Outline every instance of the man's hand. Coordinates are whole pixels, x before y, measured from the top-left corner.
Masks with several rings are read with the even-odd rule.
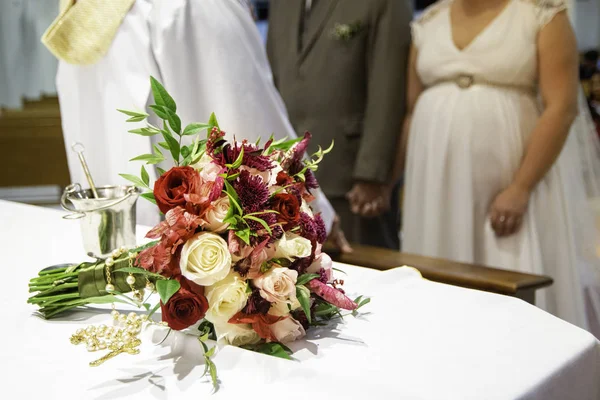
[[[335,248],[340,250],[343,253],[351,253],[353,250],[346,238],[344,233],[341,227],[340,217],[336,214],[333,223],[331,231],[327,239],[327,242],[331,243]]]
[[[347,194],[346,196],[350,203],[351,211],[355,214],[365,217],[374,217],[382,214],[382,213],[390,209],[390,204],[391,188],[387,185],[377,183],[357,182]]]

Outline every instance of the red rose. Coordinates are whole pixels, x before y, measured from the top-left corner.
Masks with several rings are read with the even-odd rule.
[[[169,299],[166,305],[161,302],[162,320],[167,323],[169,327],[175,330],[182,330],[189,327],[197,322],[204,317],[208,308],[208,302],[204,294],[204,288],[188,280],[182,276],[175,278],[180,282],[181,286],[179,290]]]
[[[186,203],[185,195],[196,194],[200,191],[201,179],[199,174],[194,168],[187,166],[182,167],[173,167],[164,174],[155,182],[154,189],[154,196],[160,211],[166,214],[169,210],[179,206],[185,207]]]
[[[285,193],[280,193],[273,196],[271,200],[271,206],[273,210],[278,212],[277,217],[278,221],[284,225],[284,229],[289,229],[295,226],[300,219],[300,205],[296,196]]]

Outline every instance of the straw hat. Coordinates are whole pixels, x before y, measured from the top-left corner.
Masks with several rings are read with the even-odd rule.
[[[58,58],[68,63],[84,65],[96,63],[106,54],[125,16],[136,0],[78,0],[60,0],[60,14],[42,36],[42,43]]]

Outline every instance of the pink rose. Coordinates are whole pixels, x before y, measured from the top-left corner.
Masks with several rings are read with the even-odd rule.
[[[271,303],[288,301],[290,299],[295,299],[296,295],[296,286],[295,286],[298,274],[297,271],[281,267],[273,268],[265,274],[253,280],[254,286],[259,289],[260,296]]]
[[[222,173],[222,167],[213,162],[211,162],[206,164],[202,170],[200,171],[200,175],[203,180],[207,182],[215,182],[217,179],[219,174]]]
[[[333,262],[329,255],[325,253],[320,253],[320,254],[306,270],[306,273],[315,274],[320,274],[321,269],[325,270],[325,275],[327,282],[331,282],[333,275],[332,268]]]
[[[305,331],[302,325],[296,320],[290,317],[279,321],[271,325],[270,327],[272,335],[276,338],[277,342],[284,343],[289,343],[294,341],[305,336]]]

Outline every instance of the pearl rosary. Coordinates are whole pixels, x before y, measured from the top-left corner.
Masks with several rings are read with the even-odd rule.
[[[141,341],[138,337],[144,323],[154,324],[165,326],[164,322],[157,323],[153,321],[146,315],[139,315],[134,312],[123,314],[116,310],[113,303],[111,314],[114,326],[101,325],[97,326],[89,326],[84,329],[79,329],[71,336],[70,341],[73,345],[85,344],[88,351],[92,352],[109,349],[111,351],[98,360],[90,362],[90,366],[98,366],[110,359],[122,353],[134,355],[140,352],[139,348]],[[107,283],[105,289],[109,293],[115,291],[115,287],[112,283],[111,269],[115,264],[115,260],[129,250],[125,246],[113,251],[110,257],[105,260]],[[134,275],[130,273],[125,282],[131,287],[136,301],[141,304],[145,291],[135,289],[133,285],[137,282]],[[129,253],[127,258],[129,262],[129,267],[133,266],[133,260],[137,257],[137,253]],[[154,286],[146,277],[146,289],[154,292]]]

